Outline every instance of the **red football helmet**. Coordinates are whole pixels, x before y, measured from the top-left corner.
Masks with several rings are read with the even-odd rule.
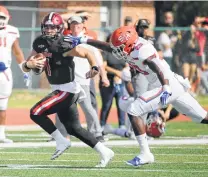
[[[153,113],[152,115],[151,113],[147,119],[146,126],[146,133],[148,136],[157,138],[161,136],[165,131],[165,123],[159,115],[157,112],[157,114]]]
[[[61,15],[55,12],[52,12],[50,13],[44,17],[41,23],[41,30],[43,35],[48,38],[53,38],[51,39],[55,38],[60,35],[63,31],[64,27],[64,23],[62,18]]]
[[[9,12],[8,11],[4,6],[0,6],[0,29],[4,28],[8,23],[8,22],[10,18]]]
[[[117,29],[113,32],[111,36],[110,43],[111,47],[114,49],[113,53],[116,58],[120,59],[124,59],[126,60],[133,49],[134,46],[138,38],[138,35],[134,27],[128,26],[124,26]]]

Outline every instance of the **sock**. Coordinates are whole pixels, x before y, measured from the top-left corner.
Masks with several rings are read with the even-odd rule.
[[[104,146],[105,145],[100,142],[98,142],[94,147],[93,149],[97,151],[98,153],[102,155],[102,154],[106,152],[107,148],[108,147]]]
[[[66,140],[66,138],[62,135],[58,129],[56,129],[51,135],[55,140],[57,142],[65,142]]]
[[[5,133],[5,125],[0,125],[0,139],[5,139],[6,138]]]
[[[136,138],[139,144],[140,148],[140,153],[150,153],[150,151],[148,143],[146,136],[146,133],[144,133],[144,134],[136,136]]]

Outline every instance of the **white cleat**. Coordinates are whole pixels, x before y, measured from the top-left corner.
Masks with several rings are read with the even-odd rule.
[[[0,143],[13,143],[13,140],[6,138],[2,139],[0,139]]]
[[[110,149],[108,147],[105,153],[101,155],[101,160],[98,165],[94,166],[98,168],[103,168],[107,166],[107,164],[111,161],[114,156],[114,152]]]
[[[143,166],[141,165],[149,164],[154,162],[154,157],[152,153],[147,153],[149,154],[141,154],[135,157],[131,160],[127,161],[126,164],[131,166],[138,167]]]
[[[55,153],[52,155],[51,160],[53,160],[57,158],[62,154],[63,154],[65,150],[67,150],[71,145],[71,143],[68,139],[66,142],[61,144],[57,144]]]

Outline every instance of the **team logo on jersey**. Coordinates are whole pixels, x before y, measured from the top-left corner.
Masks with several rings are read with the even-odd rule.
[[[41,48],[41,49],[45,47],[45,45],[41,44],[37,46],[39,47],[37,48]]]

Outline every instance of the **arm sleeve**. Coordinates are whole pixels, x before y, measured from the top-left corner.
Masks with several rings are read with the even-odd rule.
[[[144,64],[144,61],[149,60],[153,62],[158,68],[162,73],[164,77],[164,79],[169,79],[172,72],[171,71],[169,67],[167,67],[167,65],[165,61],[160,59],[156,50],[151,44],[148,44],[142,47],[141,48],[139,52],[139,60],[140,58],[143,62]],[[146,64],[146,68],[148,67]]]

